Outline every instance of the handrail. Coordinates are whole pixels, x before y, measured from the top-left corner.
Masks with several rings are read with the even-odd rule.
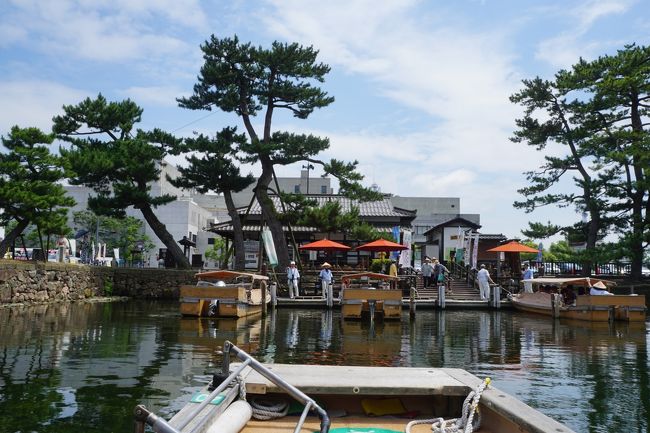
[[[225,341],[223,355],[222,371],[226,379],[220,384],[188,415],[179,423],[177,428],[173,427],[163,419],[157,416],[141,405],[135,407],[135,433],[145,433],[145,424],[151,426],[154,433],[179,433],[196,418],[211,401],[233,383],[244,369],[249,367],[256,371],[286,392],[299,402],[305,406],[300,418],[297,423],[294,433],[300,432],[310,410],[315,410],[318,414],[321,421],[320,433],[328,433],[330,428],[330,418],[326,411],[311,398],[295,387],[271,371],[247,353],[236,346],[229,341]],[[234,371],[230,373],[230,356],[231,352],[242,362]],[[204,417],[199,425],[204,423]]]
[[[321,421],[320,433],[328,433],[330,426],[330,420],[329,416],[325,410],[317,404],[314,400],[270,370],[247,353],[236,346],[229,341],[224,342],[224,354],[222,368],[222,374],[228,374],[230,365],[230,352],[234,353],[237,358],[245,363],[249,362],[249,366],[270,381],[281,388],[302,404],[305,405],[305,410],[298,423],[294,432],[299,433],[305,420],[307,411],[312,409],[317,411]]]

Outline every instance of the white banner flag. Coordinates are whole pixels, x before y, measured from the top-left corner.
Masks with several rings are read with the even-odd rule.
[[[411,267],[411,258],[412,254],[411,248],[412,236],[412,232],[409,230],[403,230],[403,244],[409,248],[406,250],[404,250],[400,253],[399,262],[403,267]]]
[[[472,268],[475,269],[477,268],[478,248],[479,240],[479,235],[477,232],[474,237],[474,243],[472,257]]]
[[[472,236],[471,232],[465,235],[464,240],[464,258],[463,260],[465,265],[469,265],[470,263],[471,248],[472,242]]]

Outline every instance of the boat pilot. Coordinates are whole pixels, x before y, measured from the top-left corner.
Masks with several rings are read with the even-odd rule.
[[[295,261],[291,261],[289,266],[287,269],[287,275],[289,292],[289,296],[292,300],[297,296],[299,296],[299,284],[300,274],[298,269],[297,269]]]
[[[599,281],[593,285],[590,289],[590,295],[612,295],[614,294],[608,291],[606,285],[601,281]]]

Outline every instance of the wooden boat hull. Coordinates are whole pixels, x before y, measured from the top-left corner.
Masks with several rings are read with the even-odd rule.
[[[409,418],[400,418],[399,414],[418,413],[417,419],[430,419],[434,417],[454,418],[460,416],[465,397],[481,383],[480,379],[461,369],[393,367],[367,367],[271,364],[266,367],[289,383],[316,400],[326,408],[332,423],[329,429],[346,428],[371,428],[404,431]],[[572,430],[535,410],[511,396],[495,388],[488,388],[482,393],[479,404],[482,423],[477,433],[572,433]],[[247,401],[262,399],[266,404],[292,400],[283,390],[255,371],[246,370],[239,375],[246,390]],[[293,432],[299,419],[297,414],[291,414],[280,418],[268,420],[243,420],[240,433],[278,433]],[[197,432],[205,432],[219,417],[219,405],[204,409],[205,416],[212,419],[204,424],[197,423]],[[195,408],[197,404],[189,403],[169,421],[172,427],[183,421]],[[308,417],[300,431],[320,431],[320,421],[314,417]],[[236,387],[224,392],[224,405],[237,398],[238,391]],[[412,433],[423,433],[432,431],[430,423],[413,426]],[[184,431],[190,431],[196,425],[190,424]],[[238,365],[231,364],[231,371]]]
[[[270,302],[270,297],[267,292],[263,297],[263,291],[267,288],[252,289],[248,289],[242,286],[234,285],[224,287],[194,286],[181,286],[180,291],[181,302],[180,309],[181,314],[185,316],[208,317],[239,318],[262,313],[265,303]],[[210,304],[213,300],[217,300],[217,307],[211,316],[209,309]]]
[[[386,320],[401,320],[402,290],[396,290],[370,289],[359,288],[345,289],[341,300],[341,314],[344,319],[360,319],[374,310],[375,316]]]
[[[559,306],[559,318],[577,320],[597,322],[607,322],[613,320],[636,322],[642,322],[646,320],[645,295],[617,295],[603,296],[584,295],[576,297],[575,306]],[[513,307],[521,311],[553,316],[552,299],[550,294],[539,293],[529,294],[524,293],[512,298],[511,303]]]

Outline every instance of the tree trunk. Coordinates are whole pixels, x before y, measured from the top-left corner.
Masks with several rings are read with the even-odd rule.
[[[158,219],[149,205],[144,205],[140,209],[145,219],[158,238],[163,242],[167,249],[167,254],[171,254],[177,266],[183,269],[187,269],[191,268],[188,258],[186,257],[178,244],[167,230],[165,225]]]
[[[632,232],[630,246],[631,274],[631,278],[639,281],[642,277],[642,270],[644,254],[643,242],[644,236],[644,232],[647,227],[645,223],[647,216],[644,218],[643,212],[645,204],[645,196],[647,191],[645,173],[646,165],[646,156],[640,157],[637,153],[633,153],[633,168],[636,182],[630,198],[632,202]],[[641,138],[633,138],[633,143],[641,147],[642,144],[637,141],[647,140],[648,134],[643,128],[643,120],[641,117],[639,95],[637,91],[632,91],[631,96],[630,115],[632,130],[636,133],[632,136]]]
[[[22,220],[17,220],[18,224],[10,231],[0,243],[0,258],[4,256],[7,251],[13,244],[16,238],[26,229],[29,224],[29,220],[24,219]]]
[[[285,269],[289,264],[289,254],[286,236],[283,229],[282,224],[277,218],[274,206],[268,195],[268,186],[272,179],[272,166],[270,162],[262,160],[262,173],[254,190],[262,211],[262,218],[267,224],[272,234],[278,260],[278,265],[279,269]]]
[[[600,214],[598,209],[590,209],[590,220],[588,225],[588,229],[586,243],[586,247],[587,251],[594,251],[595,249],[598,237],[598,232],[600,229]],[[584,262],[583,263],[581,274],[584,277],[588,277],[591,275],[593,266],[593,258]]]
[[[234,269],[243,271],[245,268],[245,257],[244,236],[242,222],[233,201],[231,191],[224,191],[224,197],[229,216],[230,216],[233,227],[233,245],[235,254],[234,265]]]

